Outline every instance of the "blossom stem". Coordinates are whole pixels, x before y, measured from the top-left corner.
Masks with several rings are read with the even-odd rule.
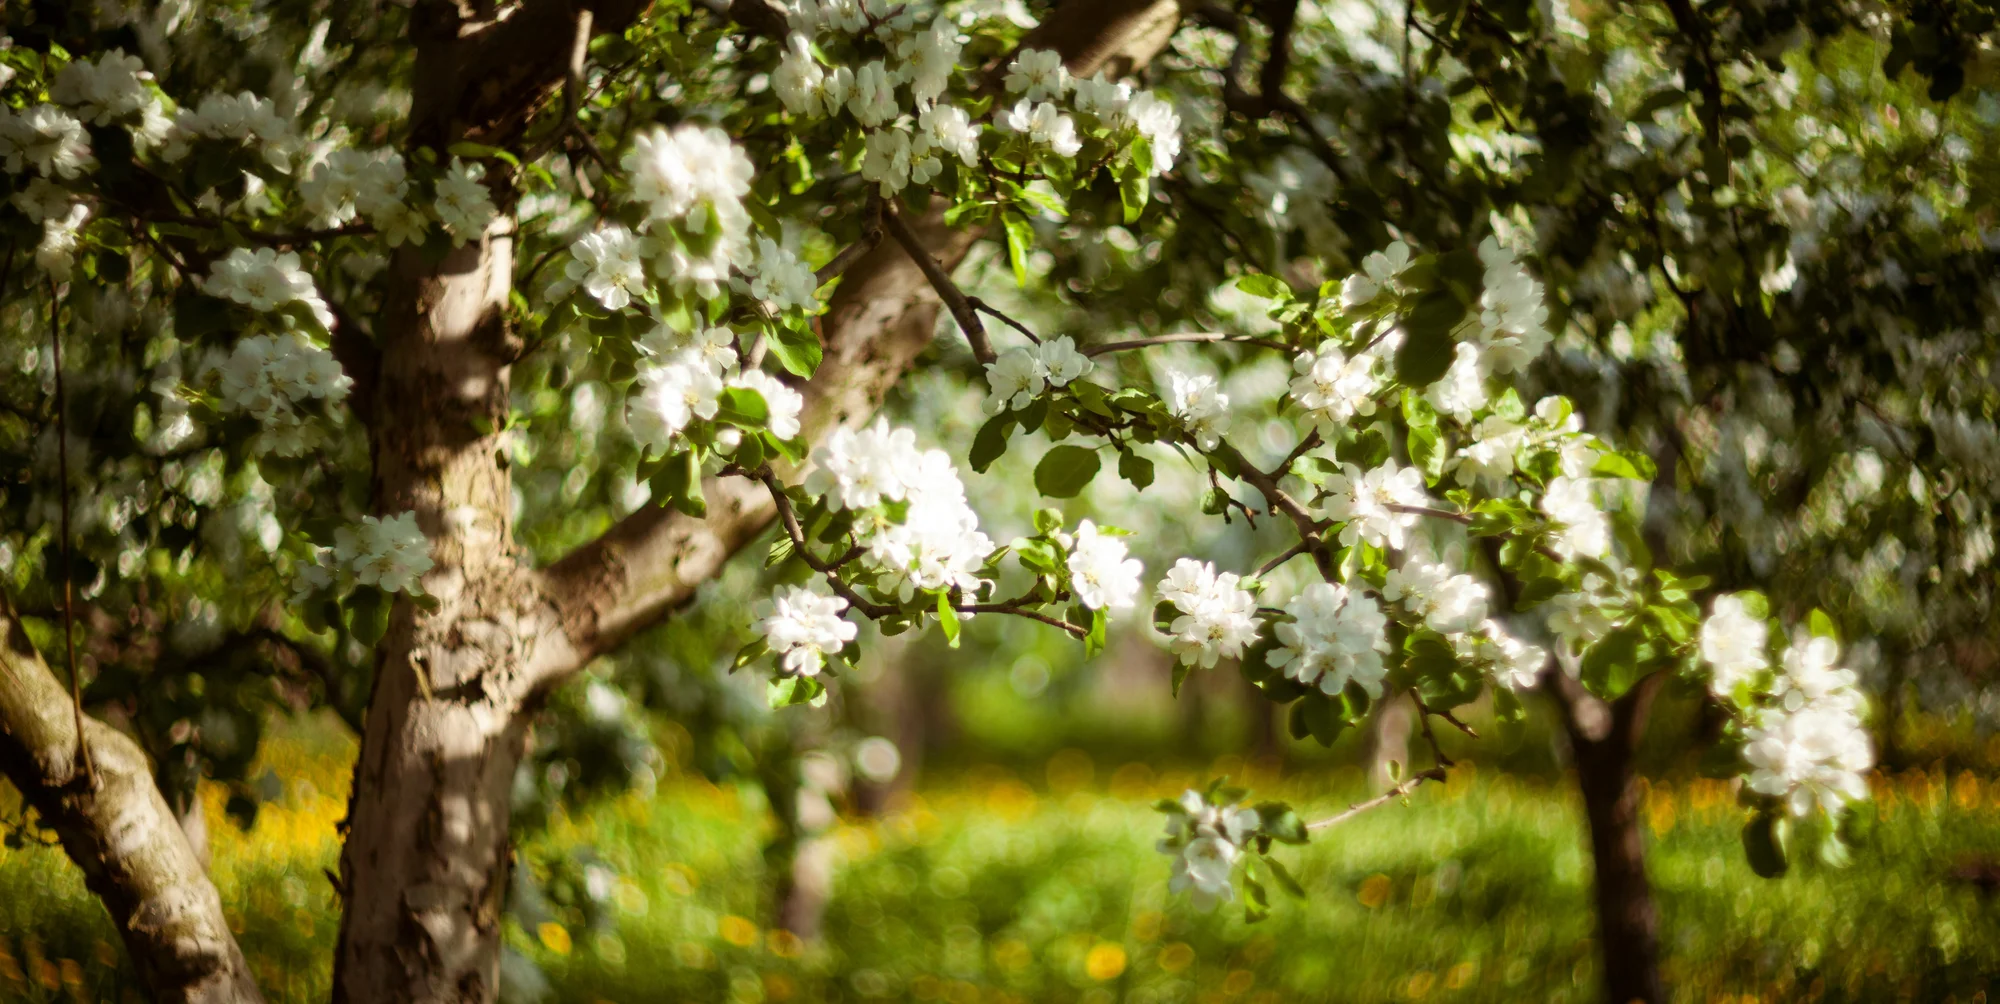
[[[830,261],[815,272],[816,287],[824,285],[842,274],[862,257],[879,245],[884,232],[882,219],[883,215],[882,201],[876,196],[869,199],[861,236],[858,240],[844,248]]]
[[[1306,830],[1313,831],[1330,828],[1341,824],[1359,815],[1405,796],[1426,781],[1445,781],[1446,771],[1441,767],[1433,767],[1412,776],[1387,792],[1368,800],[1352,804],[1349,808],[1333,816],[1306,824]]]

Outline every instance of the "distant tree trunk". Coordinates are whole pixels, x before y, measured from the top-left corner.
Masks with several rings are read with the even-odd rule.
[[[1391,776],[1389,765],[1391,760],[1400,765],[1400,774],[1406,778],[1411,772],[1409,741],[1415,719],[1415,701],[1406,693],[1397,693],[1379,708],[1373,718],[1368,735],[1368,777],[1371,788],[1384,792],[1399,782]]]
[[[1639,816],[1641,806],[1634,761],[1650,707],[1664,681],[1664,673],[1651,673],[1615,702],[1606,703],[1587,693],[1580,683],[1557,668],[1549,677],[1562,711],[1590,831],[1595,874],[1594,893],[1599,926],[1599,945],[1607,1004],[1662,1004],[1666,998],[1659,970],[1658,916],[1646,871],[1644,842]]]

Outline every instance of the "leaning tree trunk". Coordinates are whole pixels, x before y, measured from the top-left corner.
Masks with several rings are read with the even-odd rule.
[[[1591,696],[1559,668],[1551,675],[1571,747],[1590,833],[1595,875],[1594,895],[1599,927],[1599,946],[1607,1004],[1662,1004],[1666,999],[1659,969],[1658,916],[1646,870],[1644,843],[1640,820],[1641,800],[1634,763],[1651,704],[1664,682],[1663,673],[1650,674],[1617,700],[1608,704]]]
[[[88,887],[105,905],[142,980],[160,1004],[241,1004],[263,1000],[227,924],[216,889],[182,833],[179,822],[156,785],[143,752],[129,737],[94,719],[82,719],[95,779],[83,772],[77,743],[76,714],[66,691],[31,644],[6,595],[0,591],[0,767],[45,825],[55,829],[69,858],[82,870]]]

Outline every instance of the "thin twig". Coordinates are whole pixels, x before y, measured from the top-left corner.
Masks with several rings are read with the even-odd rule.
[[[944,302],[966,337],[976,359],[983,364],[993,362],[997,358],[975,310],[968,299],[892,207],[884,207],[883,222],[888,232],[906,251]]]
[[[815,272],[816,287],[824,285],[842,274],[862,257],[878,246],[883,235],[882,217],[883,213],[883,201],[878,197],[870,197],[867,213],[860,239],[844,248],[831,260]]]
[[[1032,343],[1039,345],[1042,340],[1032,331],[1020,322],[977,297],[972,297],[968,300],[975,310],[989,314],[1018,331]]]
[[[1255,575],[1261,578],[1296,556],[1306,553],[1311,550],[1313,541],[1308,540],[1302,540],[1285,551],[1268,561],[1257,570]]]
[[[1206,343],[1221,342],[1233,342],[1257,345],[1279,351],[1290,352],[1294,349],[1283,343],[1253,336],[1232,335],[1219,333],[1186,332],[1136,339],[1096,344],[1084,347],[1079,352],[1088,357],[1164,344],[1198,342]]]
[[[1313,831],[1330,828],[1341,824],[1361,814],[1405,796],[1426,781],[1444,782],[1447,773],[1441,768],[1431,768],[1416,774],[1383,794],[1362,802],[1355,803],[1345,810],[1333,816],[1306,824],[1306,830]]]
[[[98,783],[94,763],[85,738],[80,679],[74,648],[73,571],[71,551],[69,471],[66,423],[66,402],[59,324],[60,303],[55,282],[50,280],[50,323],[57,436],[60,545],[59,552],[63,567],[63,626],[78,757],[89,785],[94,790]]]

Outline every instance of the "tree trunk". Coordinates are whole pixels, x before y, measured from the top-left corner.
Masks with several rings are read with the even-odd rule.
[[[163,1004],[239,1004],[263,1001],[225,919],[218,894],[186,840],[174,812],[159,791],[143,752],[129,737],[94,719],[83,719],[96,784],[80,770],[74,710],[66,690],[32,646],[7,597],[0,592],[0,767],[46,826],[55,829],[69,858],[83,871],[88,888],[103,902],[151,996]]]
[[[1661,672],[1645,677],[1617,701],[1607,704],[1592,696],[1559,668],[1550,677],[1559,696],[1590,831],[1595,875],[1594,894],[1599,926],[1599,945],[1607,1004],[1662,1004],[1667,999],[1659,973],[1658,916],[1646,871],[1644,843],[1639,816],[1641,806],[1634,761],[1650,707],[1665,678]]]

